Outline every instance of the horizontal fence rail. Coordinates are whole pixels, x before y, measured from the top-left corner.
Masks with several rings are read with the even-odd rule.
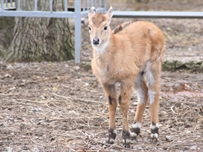
[[[97,12],[105,12],[106,5],[106,1],[104,0],[75,0],[75,5],[73,6],[69,6],[68,0],[64,0],[64,11],[53,11],[53,1],[55,0],[51,0],[49,1],[50,5],[50,11],[44,11],[38,10],[38,0],[33,0],[34,6],[34,10],[26,11],[21,9],[20,4],[21,4],[21,0],[12,0],[1,0],[0,7],[0,16],[20,17],[44,17],[63,18],[75,18],[75,13],[76,11],[80,11],[81,13],[81,17],[87,17],[88,13],[89,10],[91,6],[96,6],[97,10]]]
[[[115,17],[122,18],[126,17],[129,18],[139,17],[144,18],[184,18],[182,19],[187,18],[203,18],[203,12],[186,12],[176,11],[172,12],[162,11],[115,11],[113,12],[114,16]]]

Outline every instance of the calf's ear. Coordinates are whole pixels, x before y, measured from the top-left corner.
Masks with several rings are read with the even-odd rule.
[[[88,16],[89,17],[90,17],[95,14],[96,14],[96,10],[94,6],[92,6],[89,11]]]
[[[107,12],[108,17],[111,18],[112,18],[113,14],[113,7],[111,6]]]

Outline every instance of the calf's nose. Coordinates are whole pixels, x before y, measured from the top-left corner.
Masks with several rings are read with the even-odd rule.
[[[98,45],[100,41],[99,38],[95,37],[93,40],[93,43],[94,45]]]

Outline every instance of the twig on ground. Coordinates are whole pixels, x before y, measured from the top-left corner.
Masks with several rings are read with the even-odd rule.
[[[171,108],[171,111],[175,114],[179,114],[177,113],[173,110],[174,106],[171,106],[170,110]]]

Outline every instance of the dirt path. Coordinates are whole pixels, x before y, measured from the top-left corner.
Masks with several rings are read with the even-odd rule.
[[[125,149],[122,144],[121,135],[121,120],[119,108],[116,121],[117,125],[118,135],[115,144],[111,145],[106,144],[107,131],[108,127],[107,104],[102,90],[95,77],[92,75],[91,70],[86,70],[83,66],[75,65],[73,61],[61,63],[33,63],[27,64],[23,63],[9,64],[0,64],[0,82],[1,86],[0,91],[0,151],[51,151],[55,152],[64,151],[125,151],[127,150],[132,151],[136,150],[147,151],[162,151],[166,150],[175,151],[199,151],[203,150],[203,99],[203,89],[202,74],[183,73],[179,72],[175,73],[163,72],[161,85],[162,87],[160,109],[160,141],[155,145],[150,143],[149,136],[149,126],[150,122],[148,106],[145,112],[143,125],[140,136],[130,149]],[[131,107],[129,113],[129,122],[132,123],[137,102],[136,95],[133,94]]]

